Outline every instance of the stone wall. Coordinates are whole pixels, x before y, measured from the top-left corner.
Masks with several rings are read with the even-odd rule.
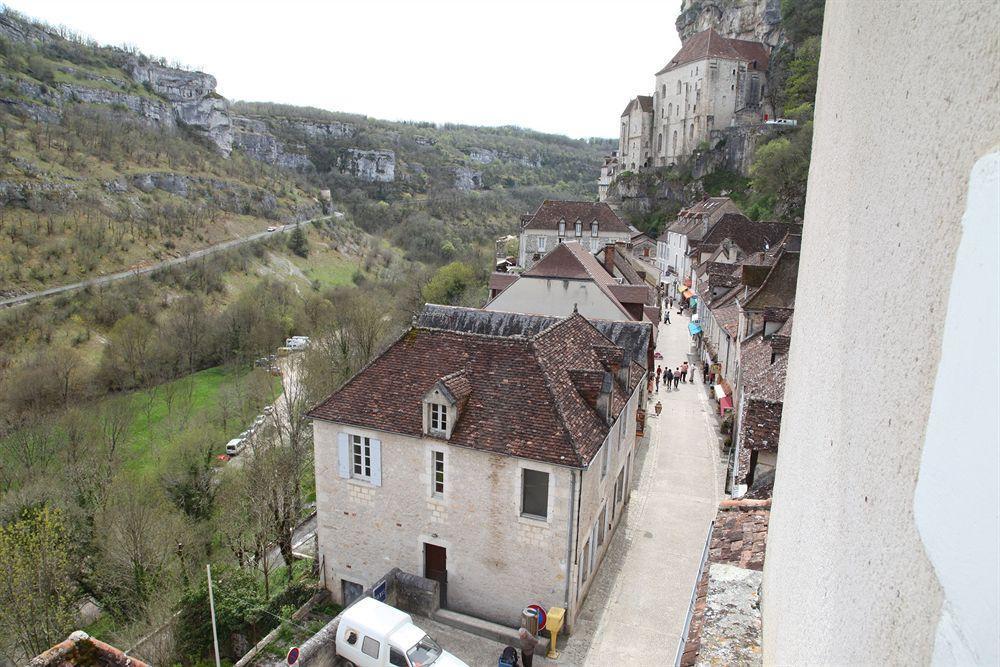
[[[695,34],[712,27],[724,37],[761,42],[773,48],[783,46],[785,42],[784,30],[781,25],[781,0],[683,0],[680,13],[676,21],[676,27],[682,41]]]

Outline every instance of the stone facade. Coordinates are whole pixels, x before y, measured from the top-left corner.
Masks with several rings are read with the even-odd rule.
[[[683,42],[699,32],[712,28],[727,37],[764,43],[773,49],[783,47],[786,42],[781,20],[781,0],[683,0],[676,23],[677,31]]]
[[[647,167],[651,165],[651,156],[650,141],[653,116],[653,100],[648,96],[638,96],[629,103],[621,117],[618,156],[622,170],[633,171],[642,167]]]
[[[589,228],[585,228],[581,236],[577,238],[571,224],[567,223],[569,227],[565,234],[560,235],[558,230],[538,229],[525,230],[521,232],[519,251],[521,256],[520,265],[526,269],[530,269],[546,254],[554,249],[558,244],[569,241],[579,242],[587,250],[592,253],[597,253],[609,244],[629,241],[632,233],[628,231],[602,231],[598,228],[598,233],[595,237]]]
[[[581,470],[453,446],[444,438],[408,436],[316,420],[314,426],[319,552],[328,586],[335,601],[340,601],[342,580],[368,587],[392,567],[423,574],[425,543],[447,549],[447,606],[456,611],[512,626],[527,603],[565,607],[571,626],[621,515],[631,476],[631,462],[636,440],[635,418],[640,392],[637,388],[590,466]],[[338,434],[346,432],[380,440],[380,486],[356,479],[344,479],[339,476]],[[520,515],[521,481],[524,469],[549,473],[548,515],[545,520]],[[444,454],[444,493],[436,494],[433,485],[432,452]],[[582,534],[574,539],[577,522]]]

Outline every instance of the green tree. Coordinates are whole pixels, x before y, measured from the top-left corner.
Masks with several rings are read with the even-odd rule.
[[[775,214],[782,218],[791,219],[802,216],[804,209],[811,148],[812,126],[811,121],[789,135],[777,138],[758,148],[750,172],[754,192],[760,197],[773,197],[775,202]]]
[[[44,507],[0,528],[0,570],[3,574],[0,584],[0,645],[6,658],[13,664],[25,664],[28,658],[38,654],[64,638],[72,628],[74,617],[73,599],[76,588],[73,582],[73,570],[69,539],[62,515],[58,510]]]
[[[229,639],[234,633],[244,631],[246,625],[250,624],[260,617],[265,600],[259,588],[253,571],[239,568],[227,569],[219,568],[213,572],[213,592],[218,636],[220,640],[220,652],[231,657],[233,652]],[[185,592],[180,602],[175,632],[176,646],[179,653],[192,662],[196,662],[205,655],[212,645],[211,615],[206,581],[202,578],[198,585]]]
[[[818,36],[822,34],[825,0],[781,0],[781,14],[782,24],[789,40],[794,44],[800,44],[809,37]]]
[[[301,257],[306,258],[309,252],[309,243],[300,225],[296,225],[288,240],[287,246],[293,253]]]
[[[796,50],[793,58],[788,65],[788,76],[785,86],[785,103],[784,112],[786,116],[796,118],[803,121],[811,119],[816,93],[820,52],[820,42],[819,37],[810,37]]]
[[[456,261],[446,265],[437,270],[425,287],[422,292],[424,299],[429,303],[455,305],[468,301],[478,286],[473,268],[464,263]]]

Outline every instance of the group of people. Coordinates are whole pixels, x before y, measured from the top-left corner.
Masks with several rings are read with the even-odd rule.
[[[674,297],[666,297],[663,301],[663,323],[667,324],[671,324],[670,314],[675,302]],[[683,314],[684,310],[690,308],[687,300],[678,300],[677,302],[678,308],[677,315]]]
[[[695,369],[686,361],[674,369],[668,368],[664,371],[662,365],[657,366],[655,374],[655,387],[658,393],[661,380],[668,391],[672,388],[677,391],[680,382],[694,382]]]

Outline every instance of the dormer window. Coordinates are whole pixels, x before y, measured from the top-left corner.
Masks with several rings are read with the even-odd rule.
[[[591,236],[595,238],[599,236],[599,225],[596,220],[592,222],[590,227],[591,231]]]
[[[560,220],[558,224],[558,233],[559,237],[563,237],[565,236],[565,232],[566,226],[565,220]]]
[[[430,402],[429,406],[429,431],[436,433],[443,434],[447,433],[448,411],[447,406]]]
[[[582,237],[582,222],[578,219],[575,224],[575,236],[578,237]]]

